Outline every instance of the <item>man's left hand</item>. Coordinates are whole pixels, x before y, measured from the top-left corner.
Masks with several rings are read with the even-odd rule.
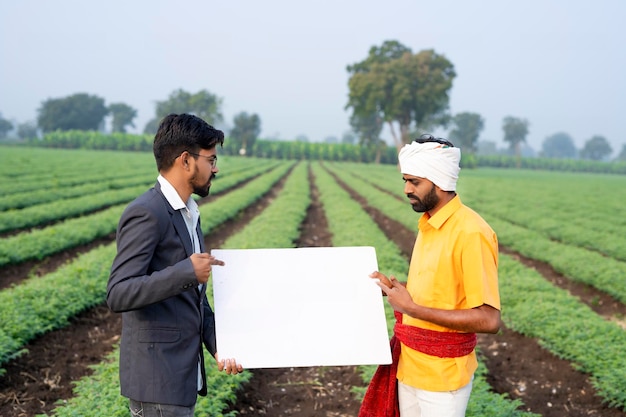
[[[235,359],[228,359],[220,360],[217,353],[215,353],[215,358],[217,362],[219,372],[224,371],[228,374],[234,375],[239,373],[243,371],[243,366],[237,363]]]

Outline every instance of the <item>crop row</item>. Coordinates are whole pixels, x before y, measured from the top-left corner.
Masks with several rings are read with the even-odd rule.
[[[24,232],[8,237],[0,239],[0,267],[10,264],[15,264],[34,259],[42,259],[47,256],[91,242],[96,239],[104,237],[114,232],[121,214],[126,204],[126,202],[86,216],[69,219],[47,227]],[[216,181],[213,187],[214,194],[219,194],[224,191],[246,181],[280,163],[276,161],[268,161],[264,163],[253,165],[247,170],[240,170]],[[146,187],[143,187],[136,195],[144,191]],[[125,200],[129,201],[132,197]]]
[[[498,232],[500,243],[517,252],[527,257],[548,263],[558,272],[564,275],[573,281],[584,283],[604,292],[621,302],[626,304],[626,262],[607,257],[599,253],[551,240],[545,236],[532,230],[509,223],[495,216],[491,216],[485,209],[485,217]]]
[[[153,180],[158,175],[152,153],[113,152],[105,151],[96,152],[81,150],[64,150],[33,148],[17,148],[0,146],[0,210],[23,207],[38,203],[47,193],[54,197],[51,201],[58,198],[65,198],[62,194],[72,187],[101,183],[102,189],[121,187],[109,186],[110,182],[135,177],[145,178],[150,175]],[[267,159],[230,157],[220,157],[219,166],[228,168],[225,171],[228,175],[244,167],[275,162]],[[16,199],[16,202],[4,203],[4,199]]]
[[[504,307],[503,319],[508,327],[528,337],[537,338],[540,344],[557,356],[572,362],[575,368],[589,375],[599,395],[611,406],[626,409],[626,357],[623,352],[623,348],[626,344],[626,332],[617,324],[603,319],[576,297],[546,281],[536,270],[524,266],[509,256],[501,255],[500,261],[501,293]]]
[[[617,161],[608,163],[603,161],[573,159],[565,158],[552,158],[520,157],[505,155],[485,155],[476,157],[477,166],[484,167],[509,168],[521,168],[530,170],[557,171],[582,172],[591,173],[626,174],[626,163],[622,161]]]
[[[0,212],[0,233],[42,225],[61,219],[75,217],[96,211],[105,207],[122,203],[127,202],[145,190],[147,183],[143,184],[116,190],[108,190],[82,196],[29,207],[23,209]]]
[[[529,199],[537,189],[524,185],[523,178],[530,178],[528,184],[550,183],[536,173],[519,173],[515,176],[508,172],[484,172],[480,170],[464,172],[465,177],[459,191],[462,201],[482,214],[496,231],[501,244],[530,258],[548,263],[557,271],[574,281],[585,283],[605,292],[626,304],[626,264],[623,260],[626,250],[619,256],[611,257],[593,249],[601,245],[617,250],[626,244],[626,227],[620,226],[621,216],[613,216],[616,222],[611,233],[594,236],[593,245],[582,246],[577,244],[589,231],[598,229],[607,220],[602,216],[586,216],[572,208],[568,208],[572,214],[564,221],[559,210],[546,210],[534,221],[529,218],[521,224],[506,219],[518,218],[532,212],[526,205],[518,204],[503,210],[504,202],[516,198],[516,194],[526,193]],[[347,180],[356,178],[367,185],[358,188],[359,192],[378,196],[379,200],[372,201],[372,205],[411,229],[415,229],[417,220],[409,216],[398,216],[398,202],[385,196],[393,195],[404,201],[403,186],[397,169],[382,167],[376,175],[371,175],[371,170],[366,166],[351,164],[338,164]],[[604,198],[608,206],[620,206],[622,200],[620,194],[626,192],[626,178],[600,175],[595,181],[580,174],[569,173],[565,178],[583,177],[577,183],[583,194],[592,194],[595,189],[601,189],[608,176],[608,189],[614,189],[618,181],[624,181],[623,190],[610,193]],[[543,202],[545,206],[558,206],[561,202],[561,196],[555,188],[567,183],[567,179],[556,181],[557,186],[543,185],[549,192],[545,192]],[[556,240],[535,224],[551,222],[563,229],[572,228],[566,240]],[[585,217],[586,225],[577,227],[569,225],[569,220],[577,217]],[[512,186],[493,186],[503,177],[512,179]],[[373,186],[378,190],[367,190]]]
[[[604,320],[577,298],[551,284],[533,269],[525,267],[508,256],[501,254],[499,270],[504,322],[508,327],[525,335],[538,338],[541,344],[558,356],[571,361],[581,370],[589,374],[600,395],[612,406],[626,409],[626,358],[621,351],[626,342],[626,332],[617,324]],[[622,263],[582,249],[553,242],[537,233],[496,219],[486,217],[498,233],[501,243],[518,250],[517,244],[533,251],[527,255],[537,259],[545,259],[561,269],[566,269],[570,278],[583,281],[585,277],[589,283],[616,296],[624,293],[624,270],[614,268],[602,269]],[[357,191],[393,220],[402,221],[405,212],[391,209],[395,204],[395,197],[375,187],[360,187]],[[354,170],[342,171],[335,166],[337,173],[346,180],[354,175]],[[611,277],[617,284],[612,286]],[[485,206],[483,211],[490,211]]]
[[[142,191],[146,186],[155,182],[156,173],[145,172],[137,173],[131,170],[123,179],[103,181],[92,181],[72,187],[55,188],[51,193],[58,198],[50,200],[47,196],[41,204],[30,204],[23,209],[4,211],[0,211],[0,233],[46,224],[61,219],[66,219],[95,211],[102,208],[129,201]],[[23,201],[23,195],[18,199],[12,195],[0,199],[0,206],[4,202],[8,205],[15,201]],[[248,175],[235,169],[230,173],[236,176]],[[259,166],[267,165],[267,162],[253,166],[252,171],[256,171]],[[234,159],[236,166],[242,164],[243,159]],[[41,190],[36,193],[41,195]]]
[[[500,173],[493,170],[469,172],[467,183],[462,181],[462,186],[473,198],[472,203],[480,207],[485,206],[494,214],[506,221],[538,232],[554,240],[598,252],[603,255],[626,261],[626,239],[620,238],[626,234],[626,218],[618,214],[623,210],[623,201],[626,201],[626,177],[622,176],[527,172],[517,172],[515,176],[511,172]]]
[[[1,146],[0,153],[0,195],[4,196],[16,193],[24,194],[43,189],[53,189],[59,187],[67,187],[90,182],[99,182],[104,179],[122,178],[130,174],[142,172],[146,173],[151,172],[156,173],[154,159],[149,153],[98,152],[79,150],[66,150],[14,147]]]
[[[93,178],[83,183],[74,186],[50,187],[40,188],[27,193],[18,192],[0,197],[0,214],[6,210],[10,210],[21,209],[50,202],[91,194],[107,190],[116,190],[126,188],[131,186],[149,183],[154,181],[155,174],[150,172],[142,171],[118,173],[114,178]]]
[[[618,215],[626,198],[626,177],[617,175],[568,173],[536,171],[485,169],[462,170],[458,184],[461,196],[472,196],[472,203],[491,207],[496,207],[502,216],[512,216],[512,222],[515,218],[524,219],[514,222],[534,228],[544,219],[550,220],[554,219],[567,220],[567,224],[571,224],[586,228],[606,230],[606,225],[612,230],[626,232],[626,218]],[[403,188],[399,171],[397,166],[345,163],[340,165],[361,179],[373,184],[404,200]],[[564,223],[555,225],[556,229],[562,228]],[[603,238],[593,239],[595,243]]]
[[[567,178],[557,178],[553,181],[548,181],[537,173],[528,173],[519,177],[527,179],[531,189],[540,182],[546,183],[541,187],[546,191],[542,194],[543,206],[554,207],[564,204],[562,210],[538,209],[535,220],[527,215],[533,211],[520,204],[501,209],[501,201],[520,200],[512,188],[505,192],[506,187],[495,187],[488,190],[484,187],[489,181],[481,176],[472,177],[467,185],[468,193],[467,203],[479,210],[497,231],[502,244],[528,257],[548,263],[557,271],[574,281],[589,284],[626,304],[626,223],[614,210],[622,205],[623,198],[626,198],[626,179],[617,176],[568,174]],[[581,195],[602,197],[604,207],[591,210],[588,202],[575,203],[567,193],[574,182],[579,190],[577,198]],[[600,216],[592,214],[602,213],[608,207],[609,211]],[[559,187],[564,193],[558,192]],[[563,216],[564,211],[569,214]]]
[[[0,291],[0,366],[8,360],[19,355],[21,347],[36,336],[68,324],[68,320],[79,312],[105,301],[105,286],[101,284],[107,281],[111,264],[115,251],[115,244],[111,243],[79,256],[76,260],[41,278],[29,278],[19,285]],[[200,210],[203,215],[203,234],[232,217],[258,199],[276,183],[292,165],[284,163],[269,172],[249,182],[244,186],[211,203],[200,206]]]

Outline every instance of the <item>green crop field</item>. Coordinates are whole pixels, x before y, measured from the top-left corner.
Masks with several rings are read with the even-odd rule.
[[[604,315],[570,291],[549,281],[541,272],[521,262],[520,257],[543,263],[570,281],[612,298],[617,305],[626,305],[626,218],[623,207],[626,197],[626,176],[531,170],[480,168],[462,170],[458,188],[462,201],[480,213],[494,227],[503,248],[499,268],[504,326],[534,341],[555,357],[566,360],[589,381],[602,402],[614,412],[626,409],[626,328],[621,314]],[[6,376],[6,364],[28,354],[24,346],[46,333],[73,326],[72,318],[104,302],[110,265],[115,252],[113,236],[119,216],[126,204],[154,183],[157,173],[152,154],[143,152],[68,150],[0,146],[0,363],[0,379]],[[418,216],[408,207],[398,169],[391,165],[220,156],[220,172],[209,197],[200,203],[203,231],[210,238],[211,233],[260,201],[272,189],[275,193],[265,208],[223,244],[230,248],[295,247],[309,206],[315,197],[324,210],[333,246],[375,246],[380,269],[405,279],[409,261],[396,240],[385,233],[367,208],[375,208],[380,215],[415,233]],[[126,415],[125,403],[117,384],[117,350],[103,357],[90,375],[77,382],[72,398],[59,404],[49,415],[62,416],[83,416],[97,404],[99,415]],[[507,393],[495,393],[489,383],[489,370],[481,360],[467,416],[531,416],[525,403],[534,399]],[[221,375],[211,367],[212,394],[198,401],[197,415],[221,416],[251,376],[248,371],[236,378]],[[97,242],[101,242],[41,276],[22,272],[20,277],[9,277],[23,265],[35,265]],[[353,390],[359,397],[373,372],[373,367],[362,367],[363,384]],[[390,330],[392,326],[392,311],[387,310]],[[10,285],[3,285],[2,279],[14,279]]]

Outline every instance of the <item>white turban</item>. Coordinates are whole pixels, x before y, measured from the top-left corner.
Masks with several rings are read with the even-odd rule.
[[[451,147],[434,142],[429,142],[423,143],[413,142],[404,146],[400,151],[398,156],[401,173],[428,179],[444,191],[455,191],[460,169],[459,165],[461,156],[459,147]]]

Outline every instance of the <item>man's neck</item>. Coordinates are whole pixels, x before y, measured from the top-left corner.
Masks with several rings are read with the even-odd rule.
[[[160,172],[160,175],[164,177],[173,187],[176,191],[180,197],[182,201],[186,203],[191,195],[191,193],[188,189],[187,184],[175,175],[170,172]]]
[[[441,197],[440,198],[439,202],[433,209],[428,211],[429,217],[433,217],[436,213],[453,199],[457,195],[456,192],[445,192],[443,196]]]

